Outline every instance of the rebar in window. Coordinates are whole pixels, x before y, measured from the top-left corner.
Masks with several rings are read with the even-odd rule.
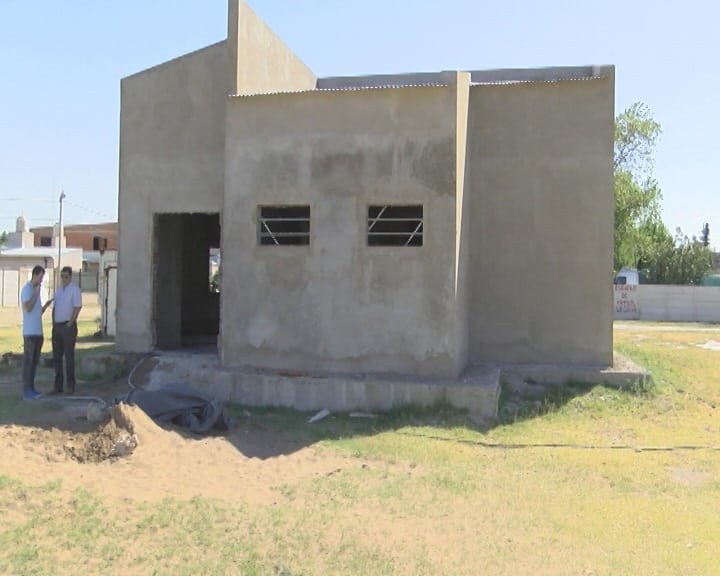
[[[368,211],[368,222],[367,241],[369,246],[423,246],[423,205],[398,206],[386,205],[384,206],[369,206]]]
[[[310,206],[262,206],[259,210],[259,244],[264,245],[308,245],[310,238]]]

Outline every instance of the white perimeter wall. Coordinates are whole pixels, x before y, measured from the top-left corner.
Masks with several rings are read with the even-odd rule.
[[[614,319],[621,319],[690,322],[720,322],[720,287],[659,285],[619,285],[614,287]]]

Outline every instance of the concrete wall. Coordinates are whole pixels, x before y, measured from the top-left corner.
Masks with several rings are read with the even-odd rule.
[[[20,306],[20,271],[17,269],[8,269],[0,267],[0,307],[17,308]]]
[[[225,107],[227,92],[227,59],[224,41],[124,79],[121,84],[119,202],[119,237],[118,318],[117,348],[122,351],[147,351],[153,344],[152,324],[153,274],[153,214],[172,212],[220,212],[224,189],[224,143]]]
[[[101,307],[101,316],[102,330],[105,336],[113,337],[116,335],[117,321],[116,311],[117,293],[117,250],[110,250],[101,255],[99,270],[98,301]]]
[[[13,264],[4,263],[0,265],[0,306],[7,308],[20,308],[20,293],[25,283],[31,279],[32,273],[32,268],[38,263],[32,262],[18,262]],[[54,270],[51,268],[46,270],[41,289],[41,298],[43,302],[47,301],[54,290]]]
[[[563,363],[608,365],[612,363],[612,299],[606,283],[612,274],[613,232],[613,146],[614,78],[602,79],[473,86],[470,98],[470,151],[466,194],[472,195],[471,280],[472,290],[470,340],[470,359],[475,362]]]
[[[613,290],[615,299],[615,319],[623,319],[657,321],[696,322],[720,322],[720,287],[700,286],[646,285],[636,285],[614,286]]]
[[[243,0],[228,0],[228,94],[250,94],[315,88],[316,76],[253,11]]]
[[[461,348],[455,273],[456,217],[456,126],[458,97],[453,87],[420,88],[286,94],[231,99],[228,106],[226,188],[222,227],[222,360],[225,365],[245,364],[303,371],[400,372],[422,375],[456,375]],[[407,248],[367,247],[366,234],[368,204],[422,204],[424,208],[424,246]],[[276,204],[309,204],[311,211],[311,240],[309,246],[257,246],[257,205]]]

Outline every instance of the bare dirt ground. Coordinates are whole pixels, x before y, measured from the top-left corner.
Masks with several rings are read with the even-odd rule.
[[[79,382],[76,397],[49,398],[33,402],[21,401],[15,412],[0,418],[0,473],[35,482],[62,479],[68,486],[82,486],[106,495],[152,502],[169,496],[183,499],[195,496],[204,496],[252,504],[264,505],[281,499],[278,486],[352,467],[376,465],[321,448],[307,439],[265,427],[261,419],[248,412],[240,414],[231,430],[208,437],[193,436],[180,428],[165,429],[157,425],[138,408],[125,405],[115,410],[115,419],[99,423],[87,419],[91,397],[99,397],[109,404],[129,390],[125,377],[115,381],[95,383]],[[0,372],[0,393],[11,396],[21,389],[18,371]],[[115,445],[134,434],[138,444],[130,454],[121,456],[110,455]],[[36,381],[41,392],[51,389],[52,371],[39,367]],[[16,326],[19,319],[18,311],[0,310],[0,325]],[[99,313],[90,300],[82,311],[85,318],[92,318]],[[49,352],[48,337],[43,352]]]
[[[184,499],[203,496],[247,504],[266,505],[282,499],[279,487],[316,476],[332,474],[342,469],[373,466],[377,463],[340,455],[294,437],[265,429],[249,412],[238,418],[231,430],[206,437],[193,436],[179,428],[161,428],[137,407],[124,404],[115,405],[107,422],[95,423],[88,420],[88,407],[93,401],[73,400],[39,400],[25,413],[7,418],[0,426],[0,444],[2,451],[0,474],[10,475],[34,482],[60,478],[68,486],[81,486],[112,497],[146,501],[156,501],[169,496]],[[106,386],[101,391],[86,387],[81,393],[107,397],[112,390]],[[117,392],[127,391],[120,381],[115,387]],[[1,385],[4,389],[9,383],[4,381]]]

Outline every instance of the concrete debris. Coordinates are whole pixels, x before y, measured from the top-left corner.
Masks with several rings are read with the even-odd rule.
[[[116,457],[125,456],[131,454],[138,445],[137,436],[134,434],[125,433],[119,438],[115,442],[111,449],[109,456],[112,457]]]

